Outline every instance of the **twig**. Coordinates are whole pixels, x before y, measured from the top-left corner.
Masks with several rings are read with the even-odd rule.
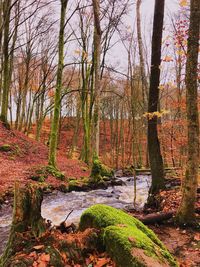
[[[71,210],[68,214],[63,222],[64,223],[65,223],[71,214],[74,210]]]

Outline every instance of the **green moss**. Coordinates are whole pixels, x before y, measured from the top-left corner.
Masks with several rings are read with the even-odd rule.
[[[0,146],[0,151],[4,152],[8,152],[13,150],[12,149],[11,145],[7,144],[4,144]]]
[[[41,183],[45,181],[46,177],[44,176],[37,175],[33,175],[29,178],[33,180],[33,181],[37,181]]]
[[[168,262],[170,266],[177,266],[176,263],[171,255],[167,250],[163,244],[152,231],[135,218],[131,216],[120,210],[113,208],[109,206],[99,204],[91,207],[84,212],[81,217],[79,226],[81,230],[85,230],[87,228],[93,228],[102,229],[103,241],[107,251],[114,259],[119,266],[133,267],[134,266],[147,266],[142,260],[135,256],[134,257],[133,248],[142,249],[147,258],[148,256],[159,263],[164,262],[162,263]]]
[[[33,262],[34,261],[30,259],[26,259],[25,257],[18,259],[11,262],[10,263],[9,267],[25,267],[32,266]],[[5,265],[4,267],[6,267]]]
[[[72,180],[70,181],[69,182],[68,189],[71,193],[71,191],[75,191],[77,188],[78,186],[79,188],[80,184],[77,180]]]
[[[69,190],[68,184],[67,186],[65,183],[63,183],[59,186],[58,190],[59,188],[59,192],[60,191],[64,193],[67,193]]]
[[[133,256],[131,252],[132,248],[132,245],[128,238],[128,237],[132,235],[131,227],[123,228],[122,228],[115,226],[110,226],[105,229],[103,237],[104,241],[106,245],[106,250],[110,255],[115,260],[119,267],[125,266],[127,267],[131,267],[136,266],[134,267],[146,266],[140,262],[137,258]],[[120,246],[120,251],[119,249]]]
[[[61,180],[64,180],[65,179],[65,175],[56,168],[52,166],[50,166],[50,165],[46,167],[46,171],[53,176]]]
[[[51,175],[61,180],[63,180],[65,179],[65,175],[57,169],[52,166],[39,166],[37,167],[32,169],[32,171],[35,173],[29,178],[35,181],[42,182],[46,181],[44,180],[49,176],[47,175]]]
[[[113,170],[108,167],[101,162],[98,157],[95,157],[93,160],[92,168],[91,172],[90,179],[93,183],[98,183],[98,182],[103,180],[103,177],[113,177]]]
[[[81,191],[88,190],[89,188],[89,183],[88,179],[84,179],[86,178],[82,179],[74,179],[69,181],[68,190],[68,191],[72,192],[70,191]]]

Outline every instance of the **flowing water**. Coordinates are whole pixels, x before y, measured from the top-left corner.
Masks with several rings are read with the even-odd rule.
[[[59,225],[66,217],[69,212],[73,209],[73,211],[67,221],[69,222],[78,223],[80,217],[83,211],[90,206],[97,203],[106,204],[117,208],[124,209],[130,208],[134,207],[134,177],[123,177],[119,179],[124,182],[124,186],[114,186],[107,189],[102,189],[94,190],[87,192],[77,192],[63,193],[56,191],[50,194],[45,196],[42,205],[42,216],[47,219],[51,220],[54,225]],[[10,226],[12,219],[12,209],[11,205],[4,204],[0,212],[0,254],[1,254],[6,243],[8,237]],[[135,207],[138,209],[142,208],[147,198],[150,182],[150,176],[146,175],[138,175],[136,181],[136,192]]]

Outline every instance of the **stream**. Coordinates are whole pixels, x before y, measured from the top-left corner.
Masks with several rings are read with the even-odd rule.
[[[69,223],[74,222],[72,223],[78,224],[81,215],[84,210],[90,206],[97,203],[106,204],[115,207],[115,208],[126,209],[134,208],[134,177],[122,177],[118,179],[121,180],[125,183],[123,186],[114,186],[107,189],[102,189],[94,190],[87,192],[76,192],[64,193],[57,191],[55,191],[52,193],[44,196],[44,199],[42,205],[42,216],[47,219],[51,221],[55,225],[59,225],[66,217],[73,208],[73,211],[67,221]],[[5,203],[0,211],[0,254],[1,254],[6,244],[8,237],[10,227],[12,220],[12,206]],[[148,175],[138,175],[136,179],[136,187],[137,191],[135,205],[135,209],[141,209],[146,201],[148,194],[149,187],[151,183],[151,177]]]

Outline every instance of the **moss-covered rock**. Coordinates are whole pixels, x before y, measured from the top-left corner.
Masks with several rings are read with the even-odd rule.
[[[116,262],[118,267],[125,267],[156,266],[160,267],[169,266],[177,266],[176,262],[171,255],[167,250],[163,244],[151,230],[138,220],[122,211],[109,206],[103,205],[98,204],[93,206],[88,209],[82,214],[79,227],[81,230],[85,230],[87,228],[94,228],[101,229],[102,233],[101,237],[106,250],[110,255]]]
[[[13,151],[12,150],[12,146],[8,144],[4,144],[0,146],[0,151],[5,152]]]
[[[35,181],[41,182],[41,183],[45,181],[45,179],[49,176],[47,175],[51,175],[59,179],[60,180],[64,181],[65,179],[65,175],[61,172],[52,166],[38,166],[31,168],[32,175],[29,178]]]
[[[46,167],[46,171],[53,176],[61,180],[64,180],[65,179],[65,175],[53,166],[50,166],[50,165]]]
[[[94,183],[97,183],[103,180],[104,177],[113,177],[114,173],[113,170],[108,167],[101,162],[98,157],[95,157],[93,160],[92,168],[90,177],[90,181]]]
[[[89,179],[85,179],[86,178],[82,179],[73,179],[69,181],[68,190],[69,192],[74,191],[86,191],[91,190],[89,181],[87,180]]]

